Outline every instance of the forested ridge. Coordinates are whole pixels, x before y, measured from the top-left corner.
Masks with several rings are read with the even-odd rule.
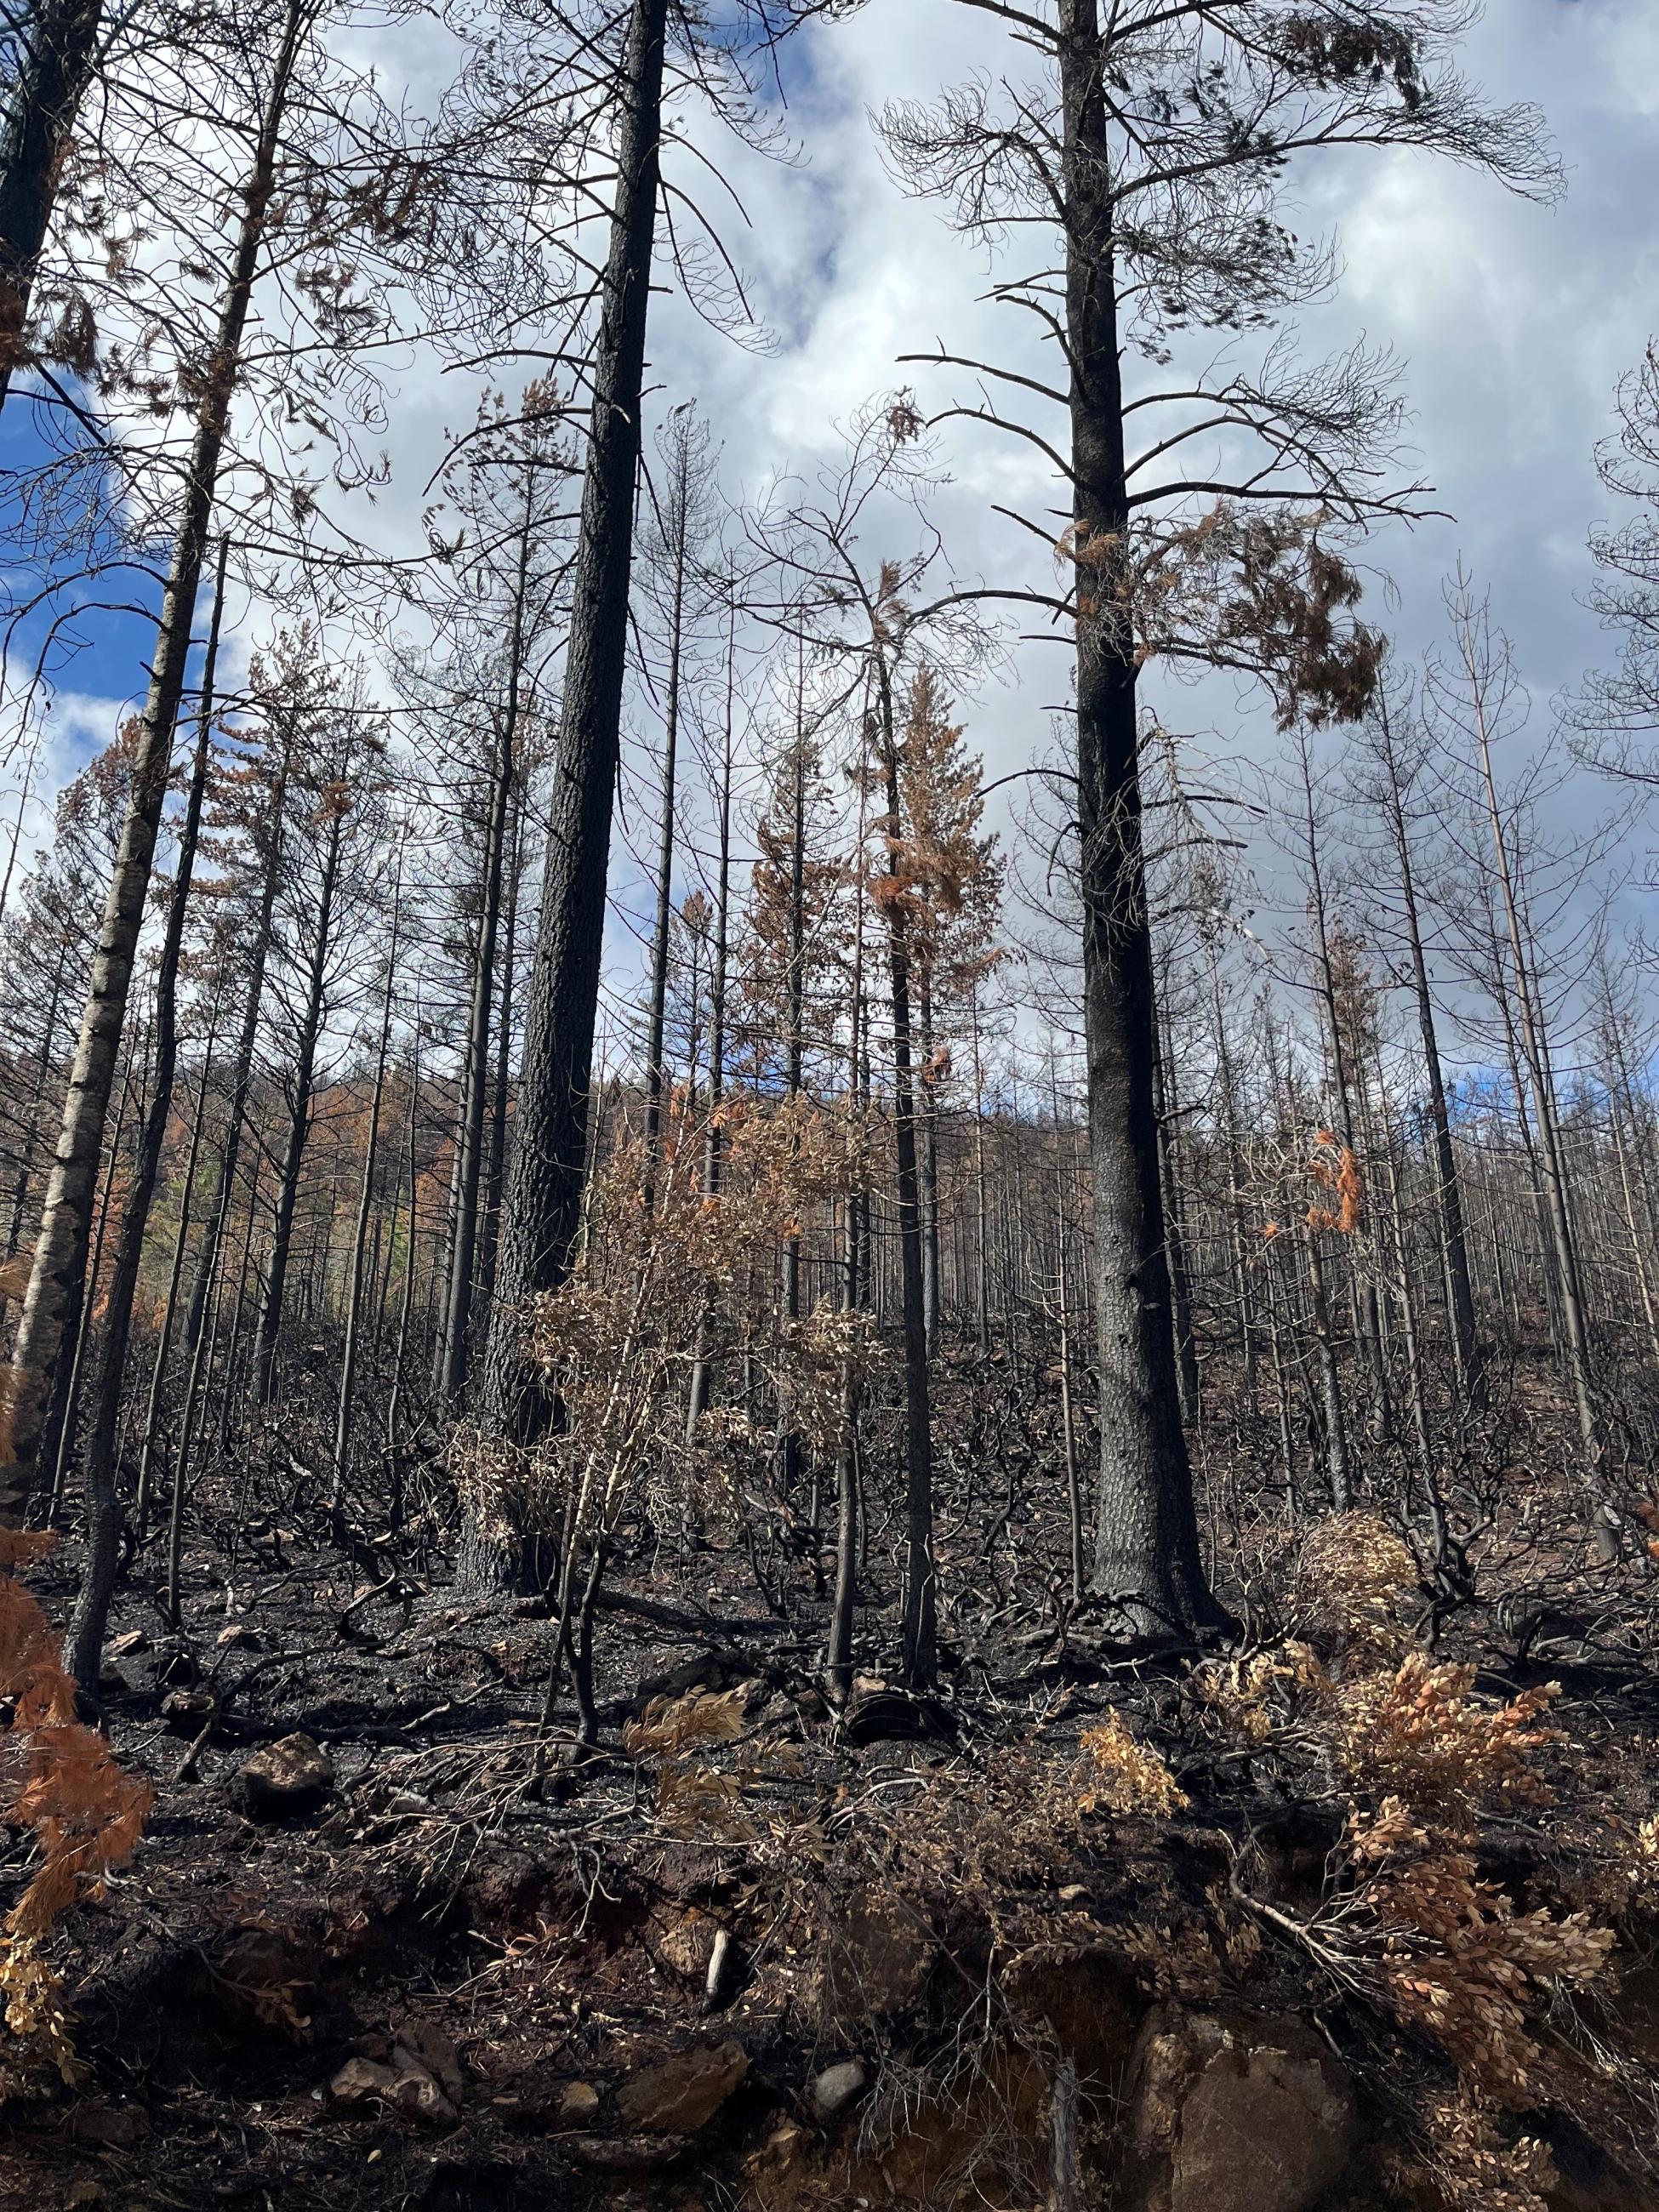
[[[1659,1118],[1647,896],[1659,714],[1659,353],[1612,392],[1574,581],[1605,650],[1556,696],[1534,697],[1501,596],[1467,559],[1443,577],[1428,647],[1399,635],[1392,560],[1443,512],[1385,329],[1326,356],[1299,335],[1344,299],[1342,247],[1306,217],[1323,167],[1460,168],[1541,223],[1568,186],[1542,108],[1488,98],[1465,69],[1468,0],[937,0],[988,65],[869,113],[890,191],[969,251],[977,293],[921,301],[892,375],[785,459],[687,373],[688,331],[811,390],[745,261],[777,177],[834,206],[813,146],[838,54],[891,0],[16,0],[0,17],[0,2204],[1048,2208],[1049,2212],[1620,2212],[1658,2202]]]

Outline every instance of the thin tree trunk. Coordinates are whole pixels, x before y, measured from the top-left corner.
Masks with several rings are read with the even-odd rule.
[[[402,1450],[398,1424],[406,1382],[408,1341],[414,1302],[416,1267],[418,1177],[416,1161],[416,1139],[420,1086],[420,1009],[417,997],[410,1045],[410,1096],[404,1165],[409,1213],[404,1283],[393,1364],[393,1375],[386,1407],[386,1444],[392,1467],[392,1498],[388,1521],[394,1534],[401,1526],[403,1504]]]
[[[134,1504],[134,1519],[140,1543],[147,1528],[161,1396],[191,1221],[198,1166],[205,1132],[206,1113],[222,990],[222,971],[216,988],[204,1051],[203,1066],[185,1171],[179,1218],[174,1242],[167,1291],[155,1349],[141,1435]]]
[[[1270,1241],[1262,1262],[1267,1285],[1267,1301],[1270,1355],[1273,1375],[1281,1462],[1285,1484],[1287,1519],[1294,1524],[1297,1510],[1297,1470],[1289,1383],[1283,1339],[1274,1253]]]
[[[857,1440],[860,1392],[857,1365],[850,1358],[844,1365],[842,1380],[841,1430],[836,1460],[836,1562],[825,1664],[825,1680],[831,1691],[843,1703],[851,1692],[854,1671],[854,1634],[858,1589],[859,1553],[859,1496],[857,1475]],[[859,1269],[857,1200],[850,1195],[845,1204],[842,1311],[851,1313],[857,1305]]]
[[[1310,1299],[1323,1419],[1324,1455],[1333,1509],[1341,1514],[1352,1506],[1352,1478],[1345,1407],[1328,1290],[1320,1243],[1321,1231],[1310,1225],[1305,1237]]]
[[[1249,1293],[1249,1245],[1241,1173],[1237,1089],[1220,984],[1220,963],[1212,946],[1210,956],[1210,971],[1226,1152],[1228,1235],[1243,1364],[1243,1382],[1247,1407],[1255,1413],[1257,1388],[1257,1345]]]
[[[334,901],[338,882],[344,812],[343,804],[331,802],[319,888],[316,927],[310,951],[306,1001],[295,1048],[288,1129],[279,1170],[272,1239],[257,1340],[256,1388],[258,1404],[267,1406],[274,1396],[276,1364],[285,1302],[300,1177],[311,1127],[316,1054],[323,1023],[328,957],[331,941]]]
[[[465,1390],[469,1364],[469,1339],[474,1293],[489,1076],[489,1028],[495,997],[496,949],[504,877],[524,646],[525,607],[532,537],[535,471],[528,462],[525,512],[520,531],[509,642],[506,694],[492,759],[481,906],[468,1022],[461,1109],[458,1133],[455,1200],[450,1251],[450,1276],[440,1386],[443,1400],[457,1403]]]
[[[1352,1505],[1352,1475],[1345,1403],[1320,1243],[1321,1231],[1310,1221],[1301,1234],[1307,1257],[1310,1316],[1314,1335],[1318,1383],[1319,1440],[1334,1510],[1346,1512]],[[1294,1091],[1294,1076],[1287,1072],[1283,1083],[1285,1126],[1293,1133],[1298,1132],[1298,1103]],[[1280,1066],[1270,1022],[1266,1034],[1270,1096],[1280,1097]],[[1297,1194],[1291,1193],[1286,1218],[1295,1218]]]
[[[1396,1302],[1400,1313],[1413,1424],[1425,1476],[1431,1476],[1433,1461],[1420,1348],[1400,1179],[1395,1156],[1395,1133],[1388,1108],[1386,1087],[1379,1079],[1378,1091],[1383,1120],[1382,1145],[1380,1148],[1391,1235]]]
[[[646,1062],[647,1086],[646,1139],[647,1211],[653,1203],[651,1187],[660,1152],[664,1096],[666,1085],[665,1051],[666,1001],[672,938],[672,888],[676,826],[677,763],[680,699],[686,556],[684,506],[677,506],[678,532],[675,544],[669,664],[661,775],[661,806]]]
[[[924,1279],[922,1200],[919,1170],[910,1008],[910,964],[904,899],[895,896],[887,907],[894,1061],[894,1109],[905,1382],[905,1486],[906,1545],[902,1634],[904,1679],[910,1688],[930,1687],[937,1674],[937,1569],[934,1552],[931,1410]],[[901,817],[897,745],[890,678],[884,663],[878,662],[877,675],[890,848],[889,878],[899,878]]]
[[[797,672],[795,741],[793,759],[790,894],[786,987],[786,1089],[792,1100],[799,1094],[803,1084],[805,1000],[805,853],[806,760],[804,721],[804,659]],[[800,1441],[787,1405],[780,1405],[782,1494],[791,1511],[794,1511],[800,1473]],[[792,1324],[800,1315],[801,1240],[796,1234],[786,1241],[783,1256],[783,1310]]]
[[[1077,1448],[1072,1373],[1073,1349],[1067,1255],[1067,1227],[1063,1207],[1063,1186],[1057,1189],[1060,1220],[1059,1290],[1059,1356],[1062,1431],[1070,1541],[1071,1600],[1073,1608],[1082,1604],[1085,1591],[1084,1522],[1081,1478]]]
[[[353,1243],[334,1438],[331,1513],[338,1534],[343,1514],[345,1488],[349,1477],[366,1253],[392,1022],[401,908],[403,850],[400,843],[392,897],[391,927],[368,1129]]]
[[[494,1297],[512,1088],[512,1044],[517,963],[519,902],[522,881],[525,803],[521,790],[515,804],[501,959],[501,985],[498,1013],[489,1135],[480,1231],[476,1300],[487,1314]]]
[[[835,1570],[825,1664],[825,1680],[832,1694],[844,1704],[853,1685],[854,1629],[862,1551],[862,1526],[859,1428],[863,1386],[856,1361],[848,1358],[842,1376],[842,1419],[836,1471],[836,1519]],[[849,993],[848,1090],[854,1106],[862,1114],[867,1111],[867,1042],[865,1016],[865,883],[862,869],[858,872]],[[850,1314],[860,1307],[863,1278],[868,1266],[870,1199],[867,1183],[849,1193],[846,1201],[843,1260],[842,1310]],[[862,855],[866,842],[869,778],[866,771],[858,777],[858,805],[854,852]],[[866,734],[866,750],[860,768],[868,771]]]
[[[95,1686],[101,1668],[103,1638],[118,1563],[122,1516],[116,1487],[116,1444],[135,1297],[149,1216],[171,1111],[177,1059],[177,981],[211,751],[216,667],[230,542],[222,538],[202,678],[197,741],[157,975],[155,1067],[148,1110],[142,1126],[105,1309],[100,1358],[94,1376],[84,1481],[88,1526],[86,1559],[68,1640],[68,1668],[81,1682]]]
[[[711,1201],[720,1196],[722,1159],[720,1111],[724,1097],[729,923],[733,750],[733,699],[735,679],[735,615],[727,639],[727,678],[720,809],[714,959],[710,986],[709,1070],[708,1127],[705,1144],[704,1189]],[[688,1396],[686,1435],[689,1443],[709,1401],[712,1376],[709,1340],[714,1302],[712,1294],[705,1299]]]
[[[1153,1072],[1154,1105],[1157,1122],[1161,1194],[1168,1237],[1167,1261],[1176,1340],[1177,1381],[1183,1425],[1196,1429],[1201,1414],[1200,1379],[1195,1346],[1175,1136],[1179,1125],[1179,1106],[1174,1092],[1172,1060],[1160,1034]]]
[[[1437,1207],[1447,1280],[1454,1358],[1460,1384],[1477,1409],[1484,1402],[1485,1392],[1462,1202],[1421,925],[1420,908],[1394,738],[1384,699],[1379,718],[1382,763],[1388,780],[1385,803],[1395,851],[1412,967],[1413,989],[1434,1133]]]
[[[975,980],[970,997],[975,1091],[975,1251],[976,1265],[975,1312],[978,1347],[982,1357],[989,1355],[990,1345],[989,1249],[990,1232],[984,1086],[977,983]]]
[[[922,1069],[920,1088],[920,1162],[923,1230],[924,1300],[927,1320],[927,1341],[930,1358],[938,1353],[942,1314],[938,1116],[932,978],[925,969],[917,979],[918,1029]]]

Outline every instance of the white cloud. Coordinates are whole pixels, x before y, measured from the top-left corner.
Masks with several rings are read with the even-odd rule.
[[[115,738],[133,702],[76,691],[59,691],[41,699],[24,723],[17,721],[0,733],[0,880],[9,878],[10,898],[14,902],[33,858],[52,838],[56,797],[86,763]]]

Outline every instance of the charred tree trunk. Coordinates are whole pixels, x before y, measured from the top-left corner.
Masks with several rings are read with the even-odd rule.
[[[1092,1584],[1131,1632],[1180,1639],[1218,1616],[1201,1564],[1190,1470],[1181,1421],[1153,1092],[1157,1038],[1138,757],[1137,648],[1120,579],[1127,576],[1129,512],[1123,427],[1112,194],[1097,0],[1059,0],[1066,237],[1066,325],[1069,361],[1077,636],[1077,727],[1085,1043],[1093,1197],[1100,1466]]]
[[[337,1534],[343,1527],[346,1487],[349,1480],[357,1366],[360,1354],[366,1257],[392,1024],[401,909],[403,853],[399,848],[397,879],[393,890],[391,928],[365,1157],[354,1234],[334,1436],[331,1514]]]
[[[469,1364],[469,1338],[475,1287],[480,1194],[489,1086],[489,1031],[495,993],[496,949],[505,869],[523,651],[524,612],[531,544],[534,474],[532,471],[520,541],[506,690],[492,757],[477,941],[475,948],[459,1131],[447,1301],[439,1390],[445,1401],[458,1402],[465,1391]]]
[[[805,908],[806,752],[804,724],[804,667],[798,668],[792,800],[790,892],[786,985],[786,1088],[792,1100],[800,1092],[803,1085],[805,961]],[[799,1485],[801,1443],[787,1404],[780,1407],[782,1492],[791,1510],[794,1510]],[[783,1256],[783,1304],[787,1320],[793,1323],[800,1313],[801,1240],[793,1235],[786,1243]]]
[[[1182,1208],[1180,1176],[1176,1149],[1180,1106],[1174,1093],[1172,1058],[1159,1036],[1153,1073],[1154,1106],[1157,1123],[1161,1194],[1167,1231],[1168,1264],[1176,1353],[1176,1376],[1183,1425],[1196,1429],[1201,1416],[1201,1383],[1196,1352]]]
[[[1379,716],[1385,808],[1395,853],[1432,1127],[1437,1178],[1437,1204],[1446,1278],[1454,1360],[1460,1384],[1477,1409],[1484,1402],[1485,1392],[1461,1184],[1454,1145],[1421,922],[1421,910],[1395,740],[1384,697]]]
[[[728,960],[732,787],[733,698],[735,678],[735,629],[728,633],[726,695],[719,818],[714,943],[710,984],[708,1112],[704,1163],[704,1186],[707,1197],[716,1200],[720,1195],[722,1160],[722,1136],[720,1113],[724,1097],[726,1048],[726,1027]],[[714,1300],[712,1292],[705,1301],[688,1397],[686,1439],[690,1442],[709,1401],[712,1376],[709,1339]]]
[[[623,70],[615,200],[593,373],[593,396],[544,887],[541,925],[529,994],[523,1061],[479,1413],[482,1429],[520,1447],[532,1443],[552,1413],[545,1390],[521,1358],[522,1302],[558,1285],[569,1270],[580,1225],[613,799],[618,763],[645,342],[658,194],[666,0],[633,0]],[[499,1581],[509,1567],[498,1546],[475,1524],[465,1542],[460,1573],[475,1585]]]
[[[925,1288],[924,1232],[912,1043],[910,961],[906,911],[902,894],[887,900],[894,1067],[894,1113],[906,1402],[905,1455],[906,1553],[902,1619],[902,1656],[905,1682],[913,1689],[931,1686],[937,1675],[937,1571],[934,1550],[930,1387]],[[901,878],[901,816],[897,745],[888,672],[878,669],[881,739],[890,843],[889,880],[896,887]]]
[[[0,407],[4,404],[14,370],[25,357],[23,342],[34,276],[56,199],[59,161],[94,69],[104,0],[38,0],[15,31],[21,56],[0,137]]]
[[[86,1560],[68,1641],[68,1665],[79,1681],[95,1686],[101,1667],[103,1638],[118,1563],[121,1513],[116,1486],[116,1444],[135,1297],[147,1229],[171,1109],[177,1060],[177,980],[211,750],[215,683],[229,545],[226,539],[221,544],[201,686],[198,738],[182,823],[156,981],[155,1063],[149,1100],[141,1129],[105,1305],[100,1355],[94,1377],[84,1482],[88,1525]]]
[[[924,1300],[927,1320],[927,1341],[930,1358],[938,1353],[941,1325],[943,1297],[939,1208],[939,1146],[936,1054],[931,975],[924,969],[917,978],[918,1034],[921,1060],[920,1094],[921,1179],[923,1231]]]
[[[310,951],[306,996],[292,1073],[288,1128],[278,1176],[272,1239],[259,1321],[256,1359],[256,1392],[258,1404],[267,1406],[274,1396],[276,1365],[284,1310],[300,1177],[310,1131],[317,1051],[324,1020],[327,963],[332,933],[334,899],[338,882],[345,809],[343,801],[331,800],[318,902],[316,928]]]
[[[512,1044],[517,965],[519,905],[522,882],[525,799],[521,790],[515,805],[512,840],[512,859],[507,896],[489,1143],[480,1227],[476,1298],[488,1312],[494,1296],[508,1133],[512,1082]]]
[[[142,1425],[133,1513],[138,1540],[142,1544],[147,1526],[161,1413],[161,1398],[193,1212],[198,1169],[205,1132],[207,1101],[211,1085],[223,987],[222,972],[216,984],[204,1050],[204,1059],[184,1175],[180,1213],[175,1235],[167,1292],[155,1346]]]
[[[983,1066],[977,981],[974,981],[970,996],[971,1036],[974,1060],[975,1109],[975,1317],[977,1345],[982,1357],[990,1352],[990,1221]]]
[[[661,819],[658,857],[647,1052],[646,1146],[648,1178],[653,1178],[660,1153],[664,1097],[666,1085],[665,1048],[667,989],[672,939],[672,890],[676,823],[677,769],[687,553],[683,506],[679,514],[679,531],[673,549],[674,568],[661,779]],[[649,1179],[647,1192],[647,1211],[653,1202]]]

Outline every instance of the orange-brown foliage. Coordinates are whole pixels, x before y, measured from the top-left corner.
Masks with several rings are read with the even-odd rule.
[[[49,1533],[0,1529],[0,1694],[9,1701],[11,1714],[0,1735],[0,1819],[33,1832],[40,1855],[35,1873],[0,1927],[0,1990],[7,1995],[7,2022],[20,2036],[38,2039],[65,2073],[70,2066],[54,1979],[35,1956],[36,1947],[59,1912],[132,1854],[154,1799],[149,1787],[123,1772],[105,1738],[76,1718],[75,1683],[64,1667],[57,1640],[37,1601],[13,1572],[41,1556],[54,1540]]]
[[[1363,1212],[1364,1180],[1353,1151],[1345,1145],[1338,1146],[1331,1132],[1316,1132],[1316,1144],[1337,1156],[1333,1163],[1316,1156],[1310,1163],[1310,1171],[1316,1182],[1334,1196],[1337,1203],[1334,1208],[1314,1203],[1308,1208],[1307,1220],[1310,1230],[1334,1229],[1345,1235],[1354,1235],[1360,1226]]]

